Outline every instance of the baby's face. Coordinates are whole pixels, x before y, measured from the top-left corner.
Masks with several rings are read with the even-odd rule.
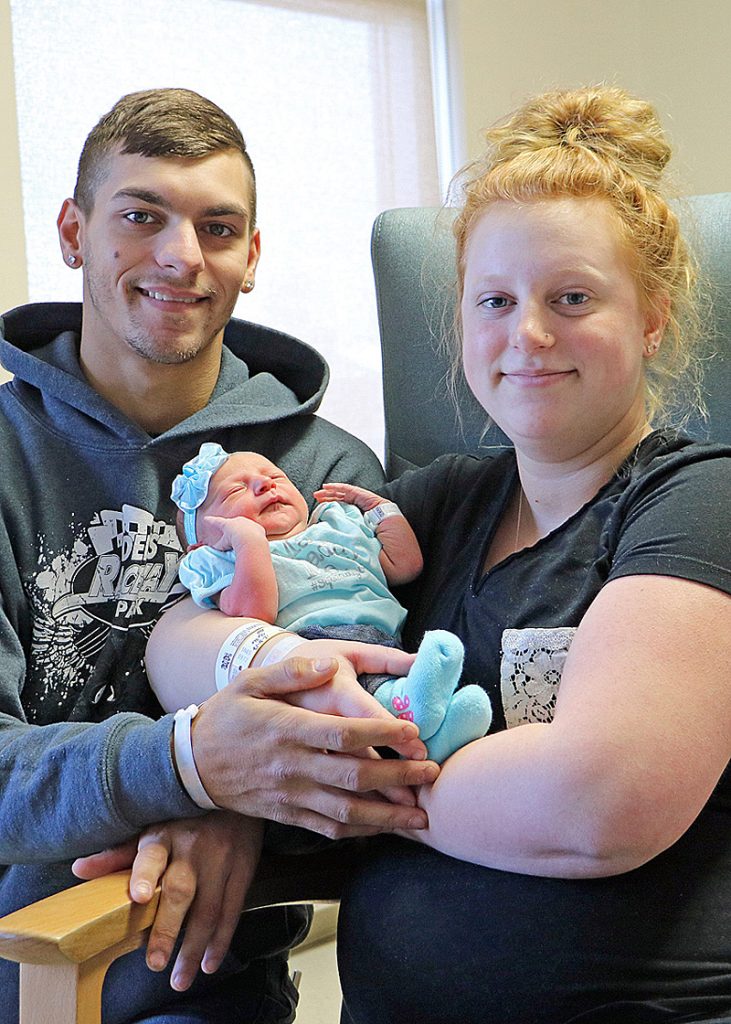
[[[239,452],[231,455],[217,471],[210,482],[208,496],[200,510],[198,518],[199,530],[206,515],[213,515],[225,518],[243,517],[260,523],[269,539],[282,539],[302,531],[307,526],[308,508],[305,499],[281,469],[261,455],[248,452]]]

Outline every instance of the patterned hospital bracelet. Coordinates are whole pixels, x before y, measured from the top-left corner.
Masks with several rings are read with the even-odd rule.
[[[218,691],[227,686],[238,673],[249,667],[257,651],[272,637],[284,632],[281,628],[266,623],[254,622],[237,628],[224,640],[217,655],[215,669],[215,682]]]
[[[194,757],[192,746],[191,723],[200,710],[197,704],[191,704],[186,708],[178,710],[174,715],[173,734],[173,747],[175,763],[181,782],[191,800],[200,808],[206,810],[216,810],[220,809],[209,797],[200,778]]]
[[[380,524],[387,518],[394,516],[404,516],[399,507],[393,502],[385,501],[364,513],[363,517],[367,525],[375,531]]]

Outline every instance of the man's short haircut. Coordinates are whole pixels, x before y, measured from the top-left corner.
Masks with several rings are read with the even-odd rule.
[[[240,152],[251,175],[251,228],[256,222],[256,190],[254,169],[243,136],[234,121],[216,104],[191,90],[175,88],[140,91],[125,95],[99,121],[87,136],[79,161],[74,198],[84,213],[89,215],[93,208],[95,193],[105,175],[107,160],[114,151],[151,157],[201,158],[219,151],[234,149]]]

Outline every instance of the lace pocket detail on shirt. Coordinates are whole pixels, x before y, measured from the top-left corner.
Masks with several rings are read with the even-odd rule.
[[[552,720],[562,673],[567,654],[576,631],[575,627],[550,628],[506,629],[502,635],[501,668],[501,694],[506,723],[508,728],[528,723],[546,723]]]

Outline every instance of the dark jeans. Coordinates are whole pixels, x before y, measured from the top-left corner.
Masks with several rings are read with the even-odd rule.
[[[552,879],[493,870],[456,860],[415,843],[393,837],[377,837],[365,843],[345,887],[338,924],[338,959],[344,1002],[342,1024],[533,1024],[726,1024],[731,1023],[731,899],[724,886],[728,841],[723,827],[717,834],[707,828],[698,844],[690,834],[648,865],[620,876],[590,879]]]
[[[146,967],[142,950],[121,959],[110,968],[103,990],[103,1024],[195,1024],[291,1024],[295,1017],[298,995],[289,977],[287,957],[283,955],[254,960],[244,969],[223,977],[199,975],[188,993],[178,994],[169,988],[169,972],[154,976]],[[232,969],[234,958],[230,957],[220,970]]]

